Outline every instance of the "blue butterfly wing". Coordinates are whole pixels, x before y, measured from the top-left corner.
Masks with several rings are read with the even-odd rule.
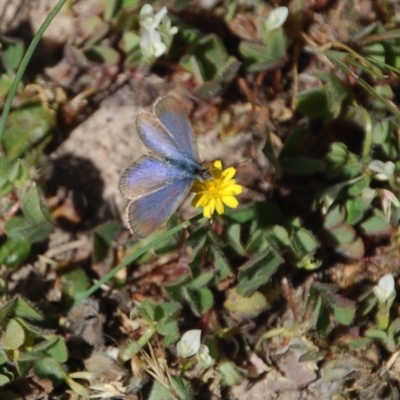
[[[154,111],[156,115],[162,123],[180,145],[181,149],[187,157],[196,160],[197,152],[193,130],[186,110],[182,105],[180,101],[174,97],[170,96],[166,96],[157,101],[154,107]]]
[[[159,160],[150,156],[143,156],[124,171],[120,178],[119,187],[122,194],[127,198],[131,200],[137,199],[143,197],[175,182],[186,178],[187,176],[183,170],[168,163],[162,160]]]
[[[192,179],[186,178],[172,183],[155,191],[131,201],[126,208],[126,213],[131,232],[139,238],[143,238],[149,235],[165,222],[183,201],[189,192],[192,184]]]
[[[138,134],[145,145],[160,156],[166,158],[177,160],[183,163],[187,161],[188,158],[185,153],[182,146],[160,121],[155,114],[145,112],[138,115],[136,122]]]

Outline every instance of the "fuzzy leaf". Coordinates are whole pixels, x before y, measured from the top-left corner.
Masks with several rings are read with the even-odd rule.
[[[110,247],[118,234],[121,230],[121,224],[117,221],[108,221],[99,227],[98,226],[94,232],[94,257],[96,263],[102,261],[107,255]]]
[[[12,112],[8,117],[5,132],[4,130],[3,141],[4,147],[8,160],[15,160],[32,147],[36,145],[49,135],[55,124],[55,113],[44,109],[41,103],[28,103]]]
[[[256,318],[259,314],[267,309],[268,303],[266,298],[260,291],[256,291],[249,296],[245,297],[238,294],[236,289],[234,288],[229,290],[227,294],[227,298],[224,303],[224,307],[228,310],[235,314],[239,319],[246,318]]]
[[[239,276],[239,281],[237,287],[237,292],[243,296],[247,296],[251,294],[261,286],[269,281],[270,277],[275,273],[279,265],[283,262],[283,258],[270,247],[248,260],[240,269]]]
[[[392,230],[391,226],[384,215],[380,210],[374,209],[373,211],[373,215],[364,221],[360,225],[360,230],[367,236],[384,236],[389,235]]]
[[[40,378],[45,379],[50,379],[54,385],[54,386],[58,386],[66,380],[67,375],[65,371],[61,365],[55,359],[48,357],[49,358],[44,358],[37,360],[33,363],[34,371]]]
[[[354,197],[356,198],[351,198],[347,200],[345,204],[346,216],[346,222],[351,225],[355,224],[361,220],[368,207],[364,201],[361,197]]]
[[[12,238],[7,240],[4,244],[0,246],[0,263],[10,268],[14,268],[20,266],[26,259],[30,255],[31,246],[30,242],[23,238]]]
[[[11,301],[4,306],[0,311],[0,325],[4,323],[7,319],[15,317],[19,317],[25,319],[31,320],[42,321],[43,317],[31,306],[23,299],[20,297],[16,297]]]
[[[25,340],[25,334],[23,329],[19,323],[15,319],[11,319],[8,323],[5,330],[2,334],[1,339],[1,345],[4,350],[16,350],[22,346]]]
[[[215,276],[216,283],[225,279],[234,275],[233,274],[230,264],[224,255],[216,246],[212,246],[212,253],[214,258]]]
[[[199,317],[209,310],[210,310],[213,304],[213,296],[211,291],[207,288],[203,288],[197,289],[189,287],[184,288],[185,297],[193,313]]]

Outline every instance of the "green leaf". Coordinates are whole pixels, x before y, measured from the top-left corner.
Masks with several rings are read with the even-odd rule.
[[[120,0],[109,0],[105,2],[104,9],[104,20],[107,21],[111,21],[117,14],[121,9],[122,4]]]
[[[385,343],[387,341],[388,337],[386,333],[382,330],[378,328],[374,327],[370,327],[372,328],[368,328],[364,334],[367,337],[375,339],[380,340]]]
[[[4,155],[0,154],[0,197],[4,196],[9,193],[12,189],[12,185],[9,179],[9,174],[10,166]]]
[[[0,246],[0,263],[10,268],[15,268],[21,265],[26,259],[30,255],[31,246],[30,242],[23,238],[12,238],[7,240],[4,244]]]
[[[288,231],[282,226],[278,225],[274,225],[271,232],[272,232],[273,240],[275,242],[281,247],[289,247],[291,244],[291,240]]]
[[[121,230],[121,226],[120,222],[116,221],[109,221],[96,228],[94,232],[94,258],[96,263],[97,263],[105,259],[108,254],[109,249],[115,239]]]
[[[376,144],[382,144],[386,141],[388,140],[390,134],[391,128],[390,130],[391,126],[388,120],[384,120],[382,121],[378,121],[373,127],[372,135],[373,137],[373,142]]]
[[[241,242],[241,225],[239,224],[233,224],[228,228],[227,233],[227,238],[228,242],[235,252],[240,255],[245,255],[245,251]]]
[[[377,209],[373,209],[373,215],[364,221],[360,225],[360,229],[363,234],[367,236],[385,236],[391,233],[392,229],[388,221],[383,213]]]
[[[0,63],[2,68],[11,75],[16,71],[21,61],[24,54],[24,44],[23,40],[6,38],[2,37],[0,41],[0,47],[1,51],[0,56]]]
[[[222,74],[226,67],[226,65],[232,63],[221,39],[217,35],[211,34],[202,37],[198,37],[193,46],[189,55],[182,58],[181,64],[189,71],[193,72],[199,84],[216,79],[218,80],[218,76]],[[184,32],[180,32],[180,34],[184,34]]]
[[[33,187],[28,190],[23,199],[22,206],[22,210],[25,216],[28,221],[36,224],[40,224],[51,220],[49,211],[45,202],[42,196],[37,187]]]
[[[330,229],[329,233],[330,239],[329,237],[329,241],[333,246],[337,245],[346,244],[353,242],[356,238],[356,233],[355,229],[351,226],[347,224],[344,224],[331,229]]]
[[[360,162],[359,157],[354,154],[348,150],[346,145],[341,142],[335,142],[331,144],[329,151],[326,155],[325,160],[327,164],[326,176],[330,179],[340,178],[342,180],[347,180],[355,177],[361,174],[363,167],[362,163]]]
[[[328,93],[326,87],[321,87],[302,92],[297,95],[297,108],[300,113],[309,117],[314,118],[324,117],[329,115],[329,106]]]
[[[262,230],[260,229],[256,229],[251,235],[246,245],[246,253],[249,254],[255,254],[261,252],[267,248],[269,247],[268,240],[267,242],[266,236]]]
[[[10,76],[6,74],[0,74],[0,97],[5,97],[8,93],[13,83],[13,78]]]
[[[55,113],[44,109],[41,103],[29,103],[15,110],[9,115],[3,137],[3,142],[6,155],[8,160],[15,160],[31,148],[39,143],[50,134],[55,124]]]
[[[349,325],[353,321],[356,309],[355,303],[352,301],[347,299],[340,295],[336,293],[326,291],[323,294],[323,300],[329,307],[333,309],[334,315],[338,322],[344,325]]]
[[[8,176],[9,181],[13,183],[16,187],[17,186],[23,187],[25,184],[28,177],[28,166],[25,160],[18,159],[11,164]]]
[[[163,345],[165,347],[169,346],[172,343],[179,339],[180,335],[178,324],[176,320],[161,320],[157,325],[157,332],[162,335],[164,336]]]
[[[330,324],[330,314],[328,308],[323,304],[321,299],[321,304],[318,315],[316,326],[317,331],[323,336],[327,336],[329,332],[331,327]]]
[[[65,371],[61,365],[54,359],[49,357],[50,358],[43,358],[34,362],[33,367],[35,372],[40,378],[45,379],[50,379],[54,386],[58,386],[63,383],[66,379],[67,375]]]
[[[31,323],[30,323],[25,319],[18,317],[14,317],[17,322],[21,325],[24,330],[26,335],[29,340],[32,340],[36,339],[40,337],[44,337],[45,335],[42,328],[36,326]]]
[[[25,319],[36,321],[42,321],[43,317],[31,306],[24,299],[20,297],[16,297],[11,301],[4,306],[0,311],[0,325],[4,323],[8,319],[14,317],[19,317]]]
[[[213,296],[211,291],[207,288],[203,288],[197,289],[189,287],[186,287],[184,290],[186,300],[188,303],[192,311],[195,315],[199,317],[205,313],[210,310],[213,304]]]
[[[199,276],[193,279],[187,286],[194,289],[197,289],[207,285],[213,278],[214,276],[214,271],[211,270],[206,272],[202,272]]]
[[[326,214],[324,224],[324,229],[329,230],[340,225],[344,222],[345,217],[345,213],[343,208],[338,205],[336,205]]]
[[[368,207],[365,203],[365,201],[360,197],[354,197],[356,198],[351,198],[347,200],[345,204],[346,216],[346,222],[351,225],[355,224],[361,220]]]
[[[318,241],[314,237],[311,232],[303,228],[300,228],[295,234],[293,238],[293,247],[297,249],[297,251],[301,253],[301,254],[308,253],[314,253],[318,247],[319,245]]]
[[[361,349],[368,345],[371,341],[369,338],[356,338],[358,339],[351,340],[350,345],[355,348],[357,349]]]
[[[238,278],[239,280],[237,287],[237,292],[243,296],[250,295],[261,286],[269,281],[270,277],[275,273],[279,265],[284,261],[282,257],[276,253],[270,246],[269,248],[256,255],[244,264],[240,269]]]
[[[10,378],[5,375],[1,374],[0,375],[0,387],[4,386],[11,382]],[[8,399],[6,398],[2,397],[6,400]],[[1,391],[0,394],[1,395],[2,395]]]
[[[65,363],[68,359],[68,351],[66,345],[61,337],[55,337],[55,338],[44,343],[34,347],[32,351],[39,351],[40,349],[48,356],[52,358],[60,363]]]
[[[236,385],[243,381],[244,377],[245,377],[247,372],[245,370],[241,369],[232,362],[226,360],[222,360],[219,365],[217,369],[221,374],[223,379],[223,384],[229,387]]]
[[[286,54],[287,44],[287,40],[282,29],[280,28],[269,32],[267,40],[264,44],[260,44],[248,42],[241,42],[239,46],[239,50],[245,60],[245,64],[250,72],[256,72],[263,71],[276,67]]]
[[[23,329],[19,323],[15,319],[11,319],[8,323],[1,337],[1,345],[4,350],[16,350],[20,348],[23,344],[25,340],[25,333]]]
[[[6,222],[5,227],[5,231],[7,235],[11,238],[24,238],[32,243],[40,242],[46,239],[49,235],[51,231],[52,227],[51,223],[45,222],[38,224],[32,223],[21,217],[12,217]]]
[[[121,44],[122,48],[126,54],[125,64],[131,67],[135,66],[139,64],[142,58],[142,53],[140,47],[140,36],[134,32],[130,31],[126,31],[123,35]]]
[[[223,91],[231,82],[236,76],[241,63],[237,61],[235,57],[229,57],[225,63],[225,69],[218,72],[213,79],[202,83],[194,89],[193,94],[206,101],[210,101],[222,93]]]
[[[169,392],[167,388],[156,381],[155,380],[152,387],[148,398],[148,400],[175,400],[176,396]]]
[[[400,331],[400,318],[397,318],[389,325],[388,330],[388,334],[392,336],[393,336],[397,335]]]
[[[236,315],[239,319],[246,318],[256,318],[261,312],[265,311],[268,307],[268,303],[266,298],[260,291],[256,291],[249,296],[245,297],[238,294],[236,289],[235,288],[228,290],[226,301],[225,299],[224,306],[225,308]]]
[[[365,251],[363,241],[358,236],[353,242],[342,244],[335,248],[335,251],[350,259],[357,260],[361,259],[364,255]]]
[[[212,254],[214,258],[214,262],[215,274],[216,283],[234,275],[232,271],[231,267],[228,261],[222,252],[217,247],[213,245],[211,248]]]
[[[248,222],[253,220],[255,216],[255,208],[253,207],[248,207],[250,208],[240,209],[235,209],[227,208],[226,212],[224,215],[231,220],[242,225]]]
[[[176,302],[169,302],[161,303],[157,304],[152,301],[147,300],[142,303],[143,309],[145,309],[148,316],[150,316],[152,321],[159,321],[166,318],[168,319],[175,318],[178,314],[181,308],[180,304]]]
[[[108,65],[117,65],[120,61],[120,54],[116,50],[111,47],[104,45],[96,45],[91,48],[84,53],[90,61],[91,61]]]
[[[334,315],[337,321],[342,324],[345,325],[350,325],[352,322],[354,318],[355,312],[355,307],[353,308],[344,308],[334,307]]]
[[[370,179],[368,176],[364,175],[359,178],[360,179],[351,180],[349,185],[347,186],[346,190],[348,195],[351,196],[357,196],[362,195],[365,189],[365,188],[369,187],[370,183]]]
[[[73,301],[87,290],[90,286],[90,281],[84,269],[80,267],[69,271],[63,274],[61,279],[62,285],[62,290],[63,298],[66,298],[67,302],[72,305]]]

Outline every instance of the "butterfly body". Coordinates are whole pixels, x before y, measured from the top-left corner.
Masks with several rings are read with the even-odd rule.
[[[137,131],[142,141],[151,151],[150,155],[141,157],[138,161],[132,164],[122,175],[120,181],[120,192],[130,200],[126,210],[126,214],[131,232],[140,238],[147,236],[167,220],[188,194],[195,179],[203,180],[210,179],[209,171],[198,163],[193,131],[185,109],[175,97],[166,96],[157,101],[154,107],[154,113],[141,113],[137,119]]]

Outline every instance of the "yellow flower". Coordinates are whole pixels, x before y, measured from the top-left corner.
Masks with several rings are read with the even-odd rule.
[[[236,175],[236,170],[233,166],[222,171],[222,163],[220,160],[216,160],[209,169],[211,178],[202,181],[198,180],[194,184],[190,192],[197,193],[192,202],[192,206],[197,207],[203,207],[203,216],[209,219],[216,210],[218,214],[224,214],[224,204],[232,208],[238,208],[239,203],[235,196],[242,193],[243,187],[237,184],[235,179],[232,178]]]

